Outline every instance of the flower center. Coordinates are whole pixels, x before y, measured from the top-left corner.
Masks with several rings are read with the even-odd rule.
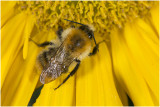
[[[148,14],[151,7],[153,6],[154,2],[150,1],[19,1],[16,6],[16,8],[20,11],[27,11],[35,16],[36,20],[36,23],[35,23],[40,30],[51,30],[56,29],[59,27],[57,26],[67,27],[72,25],[74,24],[64,20],[62,19],[66,19],[71,20],[85,24],[91,24],[96,28],[96,32],[103,34],[101,35],[105,35],[109,34],[113,27],[119,27],[119,28],[123,27],[125,22],[134,20],[134,19],[138,17],[142,17],[147,14]]]

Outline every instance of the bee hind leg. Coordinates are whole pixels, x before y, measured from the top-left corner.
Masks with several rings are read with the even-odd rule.
[[[28,39],[33,42],[33,43],[39,47],[44,47],[50,45],[54,45],[54,43],[52,42],[46,41],[42,43],[39,44],[30,38]]]
[[[63,84],[72,76],[73,76],[78,69],[80,64],[80,60],[76,60],[78,59],[74,60],[78,63],[77,64],[75,67],[70,73],[63,81],[59,86],[54,89],[55,91],[57,89]]]

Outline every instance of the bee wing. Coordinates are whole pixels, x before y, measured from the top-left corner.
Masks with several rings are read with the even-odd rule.
[[[54,71],[50,66],[47,70],[43,70],[40,76],[40,82],[43,84],[45,84],[50,82],[54,80],[61,75],[61,72]],[[50,72],[50,70],[51,70],[51,71]]]
[[[55,56],[51,57],[50,56],[50,61],[49,66],[48,66],[44,69],[43,70],[41,74],[40,79],[41,83],[45,84],[50,82],[54,80],[59,77],[62,73],[64,73],[68,71],[68,68],[73,61],[74,61],[74,57],[72,55],[66,48],[62,43],[59,48],[58,48],[56,53]]]

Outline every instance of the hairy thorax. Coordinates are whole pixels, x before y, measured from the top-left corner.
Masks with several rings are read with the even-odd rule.
[[[90,53],[91,46],[91,42],[89,38],[86,33],[78,29],[73,29],[72,32],[69,33],[67,37],[62,43],[56,50],[55,55],[53,56],[49,59],[48,60],[47,66],[43,70],[40,77],[40,81],[43,83],[49,83],[49,82],[54,80],[60,76],[63,73],[67,72],[69,67],[71,64],[75,59],[79,59],[80,60],[86,56]]]

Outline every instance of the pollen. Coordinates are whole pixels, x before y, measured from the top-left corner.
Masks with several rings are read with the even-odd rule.
[[[126,22],[131,21],[138,17],[143,18],[145,15],[150,13],[150,8],[154,6],[156,2],[148,1],[19,1],[16,6],[15,9],[19,12],[26,11],[34,16],[36,20],[35,24],[39,29],[40,30],[54,30],[58,28],[58,26],[61,26],[65,28],[74,24],[66,21],[62,19],[66,19],[71,20],[81,23],[86,24],[92,24],[95,28],[97,33],[101,33],[101,35],[106,36],[109,34],[114,27],[117,27],[122,28]]]

